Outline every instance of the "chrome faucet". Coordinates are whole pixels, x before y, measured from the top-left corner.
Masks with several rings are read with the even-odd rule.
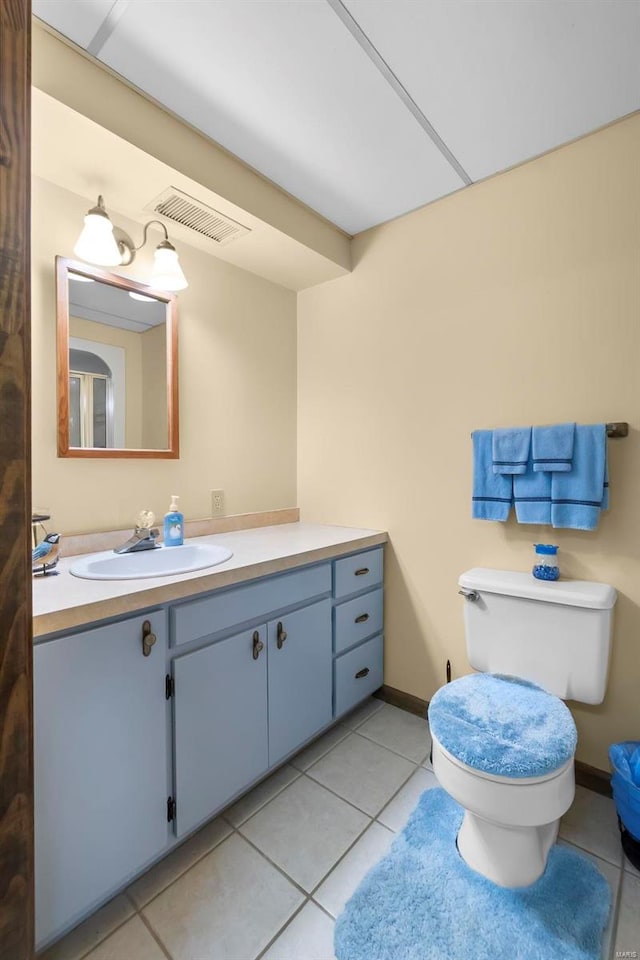
[[[119,547],[114,549],[114,553],[123,554],[159,548],[160,545],[156,542],[160,534],[159,529],[152,526],[155,520],[154,514],[150,511],[142,511],[139,517],[132,536],[123,544]]]

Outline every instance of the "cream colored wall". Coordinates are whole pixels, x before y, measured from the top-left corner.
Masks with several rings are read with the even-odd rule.
[[[150,449],[160,449],[166,447],[168,443],[167,400],[167,341],[165,324],[158,324],[141,334],[142,384],[142,447]]]
[[[131,449],[143,447],[143,359],[141,334],[77,317],[69,317],[69,335],[99,343],[120,347],[125,350],[125,446]]]
[[[392,540],[387,556],[385,683],[428,700],[445,679],[445,661],[451,658],[455,676],[468,672],[456,577],[474,565],[528,570],[534,541],[559,542],[564,575],[610,582],[619,590],[608,693],[602,707],[574,706],[580,736],[578,758],[605,769],[610,742],[640,735],[640,502],[638,498],[640,461],[640,116],[635,116],[578,142],[355,238],[353,274],[298,294],[299,499],[303,519],[386,528]],[[593,534],[478,521],[470,519],[471,432],[474,428],[574,420],[585,422],[629,420],[631,437],[610,442],[611,509]]]
[[[187,519],[211,514],[210,490],[224,488],[228,514],[295,506],[296,495],[296,302],[294,293],[181,243],[178,252],[191,286],[179,294],[180,460],[77,460],[56,457],[56,328],[54,255],[70,256],[86,210],[94,201],[93,185],[86,199],[34,177],[32,201],[33,503],[51,508],[52,528],[67,533],[132,526],[141,508],[150,507],[160,518],[168,509],[170,493],[178,493]],[[149,277],[153,248],[151,241],[128,271],[142,280]],[[117,217],[117,221],[138,243],[141,233],[140,226]]]

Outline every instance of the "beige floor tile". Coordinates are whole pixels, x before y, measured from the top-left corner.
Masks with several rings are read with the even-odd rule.
[[[135,915],[87,956],[86,960],[166,960],[165,954],[140,918]]]
[[[423,792],[438,786],[438,782],[433,772],[420,767],[416,771],[386,807],[382,811],[377,818],[382,824],[395,832],[402,830],[411,814],[416,807]]]
[[[123,895],[119,895],[106,904],[43,954],[39,956],[38,960],[78,960],[99,943],[135,913],[134,909],[128,898]]]
[[[348,737],[335,747],[307,771],[307,775],[321,783],[371,816],[376,815],[416,768],[414,764],[381,746],[352,732]]]
[[[263,960],[334,960],[333,941],[334,922],[312,902],[308,902],[264,955]]]
[[[386,703],[357,729],[358,734],[368,738],[382,745],[416,763],[422,763],[428,758],[431,746],[431,739],[427,720]]]
[[[240,825],[274,797],[299,775],[299,771],[287,764],[283,766],[270,776],[261,782],[248,793],[230,807],[224,811],[224,817],[235,827]]]
[[[560,827],[560,836],[578,846],[618,866],[622,864],[622,851],[616,813],[613,800],[577,785],[574,803],[562,819]]]
[[[384,702],[374,697],[371,697],[353,711],[345,716],[341,718],[341,722],[352,730],[355,729],[363,723],[383,706]]]
[[[351,729],[340,722],[291,759],[290,763],[299,770],[304,771],[336,745],[348,735]]]
[[[623,871],[614,956],[635,956],[640,957],[640,880],[627,872]]]
[[[369,818],[303,775],[240,827],[240,831],[305,890],[311,891],[370,823]]]
[[[611,892],[611,906],[609,918],[603,941],[602,960],[609,960],[611,952],[617,913],[617,904],[620,888],[621,870],[609,862],[585,851],[564,840],[560,840],[559,845],[569,848],[590,860],[598,869],[608,882]]]
[[[240,836],[233,834],[208,854],[145,908],[144,915],[174,960],[250,960],[260,953],[300,905],[304,898],[299,891]]]
[[[328,911],[336,919],[343,910],[347,902],[369,870],[385,856],[395,837],[391,831],[374,821],[361,837],[331,872],[314,894],[314,899]]]
[[[138,907],[142,907],[188,870],[195,863],[231,834],[231,828],[224,820],[217,818],[196,833],[143,875],[128,888],[127,892]]]

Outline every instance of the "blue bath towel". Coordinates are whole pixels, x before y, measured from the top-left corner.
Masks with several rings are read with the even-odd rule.
[[[473,478],[472,517],[478,519],[501,521],[507,521],[513,497],[512,476],[493,473],[492,430],[477,430],[472,433],[473,443]]]
[[[573,468],[569,473],[551,473],[552,481],[551,494],[552,498],[551,517],[553,526],[559,528],[568,528],[584,530],[594,530],[597,526],[601,510],[608,508],[608,482],[606,449],[607,437],[605,423],[585,426],[576,426],[574,438]]]
[[[518,522],[526,524],[551,524],[551,515],[552,503],[551,499],[552,481],[552,474],[544,472],[534,472],[531,457],[525,474],[514,476],[513,481],[515,509]]]
[[[532,436],[532,449],[533,469],[536,473],[542,471],[551,472],[568,472],[572,469],[575,423],[565,423],[553,426],[533,427]]]
[[[492,445],[493,461],[493,472],[499,474],[523,474],[526,470],[530,452],[531,434],[531,426],[521,428],[497,429],[493,431]]]

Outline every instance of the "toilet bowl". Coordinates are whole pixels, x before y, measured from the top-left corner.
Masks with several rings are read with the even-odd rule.
[[[474,568],[461,575],[458,582],[464,601],[465,638],[469,665],[479,672],[458,678],[438,690],[429,704],[433,768],[439,783],[466,811],[457,838],[458,851],[467,865],[501,887],[529,886],[543,874],[548,855],[557,836],[559,821],[574,799],[574,757],[577,741],[576,726],[564,700],[595,704],[603,701],[606,688],[616,591],[608,584],[579,581],[541,582],[522,572]]]
[[[441,785],[466,811],[457,839],[459,853],[470,867],[502,887],[526,887],[540,877],[546,866],[547,855],[556,838],[560,819],[574,799],[574,756],[577,739],[576,728],[570,712],[561,700],[539,686],[520,678],[488,674],[476,674],[461,678],[438,690],[430,705],[429,714],[433,743],[432,758],[434,772]]]
[[[544,872],[549,851],[556,839],[560,819],[572,804],[575,794],[573,757],[556,770],[542,777],[522,778],[507,778],[476,770],[452,756],[433,735],[432,763],[435,775],[443,789],[458,802],[465,812],[457,840],[458,850],[466,865],[502,887],[523,887],[535,882]]]

